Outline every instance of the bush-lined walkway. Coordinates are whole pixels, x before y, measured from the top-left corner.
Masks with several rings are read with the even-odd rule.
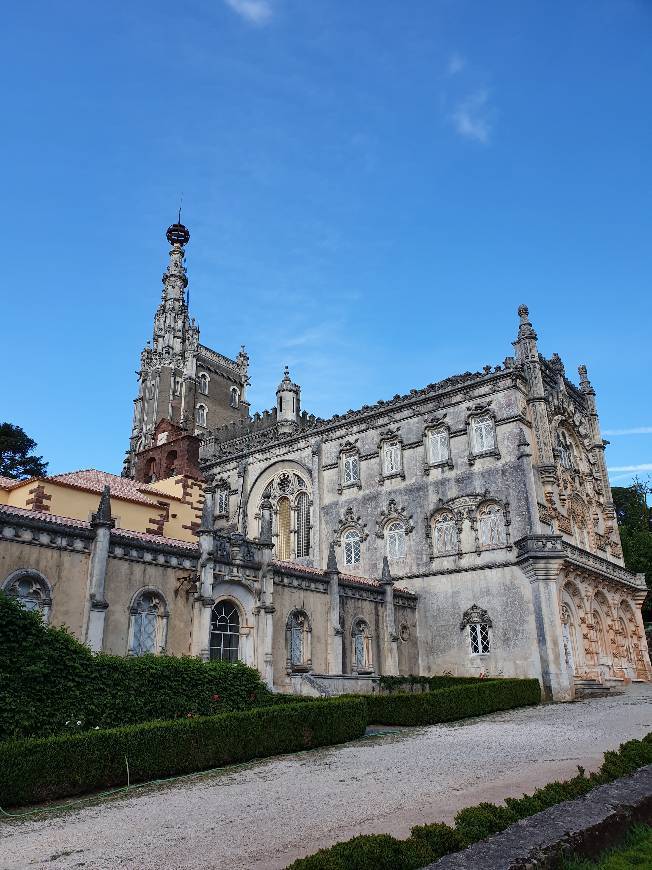
[[[592,770],[601,762],[603,752],[630,738],[639,738],[652,728],[652,687],[636,686],[624,696],[570,704],[518,710],[469,721],[401,732],[343,746],[256,763],[226,774],[211,775],[172,786],[138,792],[134,798],[107,802],[79,811],[0,827],[0,867],[186,868],[195,867],[282,868],[294,858],[362,832],[385,832],[407,837],[411,825],[432,821],[450,821],[457,810],[468,805],[522,793],[553,779],[574,775],[578,763]]]

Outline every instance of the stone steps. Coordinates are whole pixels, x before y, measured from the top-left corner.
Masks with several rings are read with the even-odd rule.
[[[591,698],[608,696],[611,692],[611,687],[592,679],[579,679],[575,678],[575,698]]]

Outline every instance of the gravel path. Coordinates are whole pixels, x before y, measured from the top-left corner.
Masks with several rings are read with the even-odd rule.
[[[598,767],[604,751],[652,730],[652,686],[637,686],[616,697],[500,713],[480,719],[377,736],[342,746],[252,763],[228,773],[211,774],[138,791],[133,797],[107,799],[80,810],[0,824],[0,868],[89,868],[107,870],[118,868],[215,868],[233,870],[280,870],[295,858],[359,833],[386,832],[405,837],[413,824],[431,821],[450,821],[460,807],[523,793],[554,779],[573,775],[579,763],[589,770]]]

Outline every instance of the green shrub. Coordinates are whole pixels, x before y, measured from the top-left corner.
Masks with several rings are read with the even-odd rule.
[[[652,762],[652,731],[641,740],[633,740],[623,744],[614,752],[606,752],[603,764],[599,771],[587,777],[580,768],[580,774],[565,782],[553,782],[535,791],[533,795],[506,799],[505,805],[486,803],[463,809],[455,816],[455,829],[441,823],[414,827],[409,838],[401,841],[386,835],[360,836],[293,862],[286,870],[347,870],[351,868],[391,868],[395,870],[412,870],[433,862],[444,856],[506,829],[511,824],[561,802],[579,797],[599,785],[620,777]]]
[[[135,658],[93,654],[64,628],[53,628],[43,625],[39,614],[26,611],[12,599],[0,593],[0,739],[48,735],[98,726],[102,728],[195,715],[213,715],[223,711],[240,710],[275,702],[256,671],[240,663],[204,662],[197,659],[147,655]]]
[[[366,729],[366,714],[364,700],[355,698],[282,705],[214,716],[150,723],[41,738],[6,741],[0,745],[0,806],[39,802],[99,789],[124,786],[127,780],[127,761],[131,783],[220,767],[261,757],[339,743],[361,737]]]
[[[412,676],[380,676],[379,681],[380,688],[390,693],[401,692],[412,692],[415,686],[420,686],[430,691],[442,688],[447,688],[454,685],[460,685],[474,683],[483,681],[483,678],[477,677],[460,677],[449,675],[430,676],[432,677],[410,675]]]
[[[516,707],[540,703],[540,686],[537,679],[487,679],[418,694],[398,694],[366,696],[369,722],[376,724],[415,726],[450,721]]]

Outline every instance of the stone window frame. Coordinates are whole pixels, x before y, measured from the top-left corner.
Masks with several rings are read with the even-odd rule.
[[[351,655],[351,667],[352,673],[366,676],[374,673],[373,641],[373,637],[368,620],[361,616],[356,616],[352,623],[351,632],[351,640],[352,644]],[[358,668],[358,651],[357,638],[362,637],[363,653],[363,666]]]
[[[348,528],[342,534],[342,549],[344,557],[343,564],[347,567],[354,567],[360,564],[362,559],[362,539],[359,531],[355,528]],[[351,553],[351,560],[349,560],[349,553]]]
[[[213,631],[214,618],[217,609],[221,604],[223,608],[227,604],[232,606],[237,615],[238,623],[238,634],[237,661],[242,661],[243,645],[242,640],[245,635],[243,628],[246,624],[246,615],[240,602],[236,599],[228,595],[217,597],[211,609],[211,616],[209,630],[209,661],[226,661],[226,659],[221,659],[211,656],[211,651],[213,648],[211,644],[212,635],[220,633]],[[223,634],[228,634],[228,632],[220,632]],[[236,632],[230,632],[231,635]]]
[[[362,557],[362,545],[368,538],[367,527],[366,523],[363,523],[360,516],[355,516],[353,507],[349,505],[344,512],[343,516],[338,520],[338,526],[334,531],[335,545],[342,548],[343,553],[345,554],[344,536],[347,532],[354,531],[358,534],[360,542],[360,562],[347,563],[344,557],[344,563],[349,567],[360,564]]]
[[[485,497],[478,504],[472,515],[472,527],[475,539],[476,549],[476,553],[492,551],[503,549],[512,550],[510,531],[511,519],[509,506],[508,502],[502,502],[496,498]],[[482,512],[489,508],[498,508],[493,512],[502,516],[503,543],[496,546],[490,545],[483,545],[480,540],[480,522],[482,518]]]
[[[208,396],[209,392],[210,379],[210,375],[205,371],[201,371],[197,378],[197,389],[199,394],[203,395]]]
[[[430,470],[436,468],[448,468],[452,469],[454,466],[452,459],[451,438],[451,429],[449,424],[444,421],[445,414],[441,418],[431,420],[424,428],[424,474],[427,475]],[[430,445],[430,436],[438,432],[445,432],[447,436],[448,448],[448,455],[446,459],[440,460],[433,462],[431,458]]]
[[[469,412],[466,417],[467,441],[468,445],[468,464],[473,465],[477,459],[492,457],[500,460],[501,456],[498,446],[498,427],[496,415],[489,405],[469,408]],[[475,422],[483,419],[487,419],[491,420],[493,428],[493,447],[480,451],[475,450],[475,442],[473,428]]]
[[[468,635],[470,656],[474,657],[483,657],[491,654],[493,643],[493,623],[487,611],[475,604],[474,604],[464,612],[460,626],[460,630],[463,631],[468,628]]]
[[[390,560],[395,561],[402,560],[407,558],[407,537],[414,530],[414,526],[412,522],[413,516],[408,514],[405,507],[399,508],[395,499],[391,498],[389,501],[387,510],[381,511],[376,523],[377,527],[376,536],[378,538],[384,539],[384,552]],[[391,524],[400,522],[402,524],[405,540],[405,553],[401,556],[394,556],[388,552],[388,544],[387,533]]]
[[[315,550],[313,512],[314,502],[310,475],[306,468],[300,472],[295,470],[283,471],[278,471],[269,478],[263,489],[258,509],[254,517],[259,523],[259,535],[262,530],[262,506],[264,501],[269,501],[271,510],[271,529],[272,541],[275,546],[276,558],[281,559],[279,552],[280,531],[279,526],[279,501],[284,497],[288,499],[290,504],[289,527],[289,555],[285,561],[313,557]],[[298,498],[304,492],[307,496],[307,533],[309,540],[309,548],[306,556],[297,556],[299,507]],[[283,475],[288,475],[295,478],[287,491],[279,489],[278,482]]]
[[[345,489],[362,489],[361,474],[361,462],[360,451],[356,442],[347,441],[341,446],[339,451],[338,462],[339,476],[337,492],[341,495]],[[345,465],[347,459],[356,459],[358,476],[355,480],[346,481]]]
[[[157,614],[156,638],[156,649],[150,654],[159,655],[165,654],[167,642],[169,615],[169,610],[166,597],[157,587],[147,585],[138,589],[131,599],[129,610],[129,618],[127,652],[128,656],[145,655],[144,651],[139,653],[135,651],[135,634],[136,622],[135,617],[141,612],[138,608],[138,603],[144,595],[156,595],[162,603],[162,612]]]
[[[379,476],[378,481],[379,485],[383,485],[386,480],[397,478],[405,480],[404,453],[404,441],[400,434],[399,429],[393,430],[391,428],[382,433],[378,442],[379,462]],[[385,447],[395,442],[398,446],[399,470],[387,473],[385,470]]]
[[[297,673],[306,673],[312,671],[312,624],[308,613],[305,608],[293,608],[289,613],[286,622],[286,671],[288,674]],[[303,621],[302,632],[302,658],[301,662],[297,662],[293,661],[293,639],[292,634],[295,629],[295,618]]]
[[[208,424],[207,422],[208,418],[208,409],[206,405],[200,402],[196,407],[195,412],[195,425],[204,428],[206,428]]]
[[[239,408],[241,399],[241,393],[238,387],[234,385],[230,387],[229,394],[229,401],[230,407],[235,409]]]
[[[35,585],[38,585],[41,596],[41,600],[37,603],[35,607],[25,607],[26,610],[36,611],[40,613],[44,624],[48,625],[52,603],[52,587],[47,577],[37,570],[32,568],[22,568],[13,571],[7,576],[0,587],[4,593],[11,597],[15,600],[20,601],[19,596],[15,595],[10,592],[11,587],[18,584],[21,580],[32,579]]]
[[[462,555],[462,530],[464,517],[463,512],[457,511],[451,507],[444,505],[435,509],[426,519],[427,535],[430,539],[431,553],[431,559],[449,558],[452,556],[458,556]],[[456,543],[455,549],[444,552],[438,552],[436,546],[436,528],[438,520],[445,516],[450,516],[455,527]]]

